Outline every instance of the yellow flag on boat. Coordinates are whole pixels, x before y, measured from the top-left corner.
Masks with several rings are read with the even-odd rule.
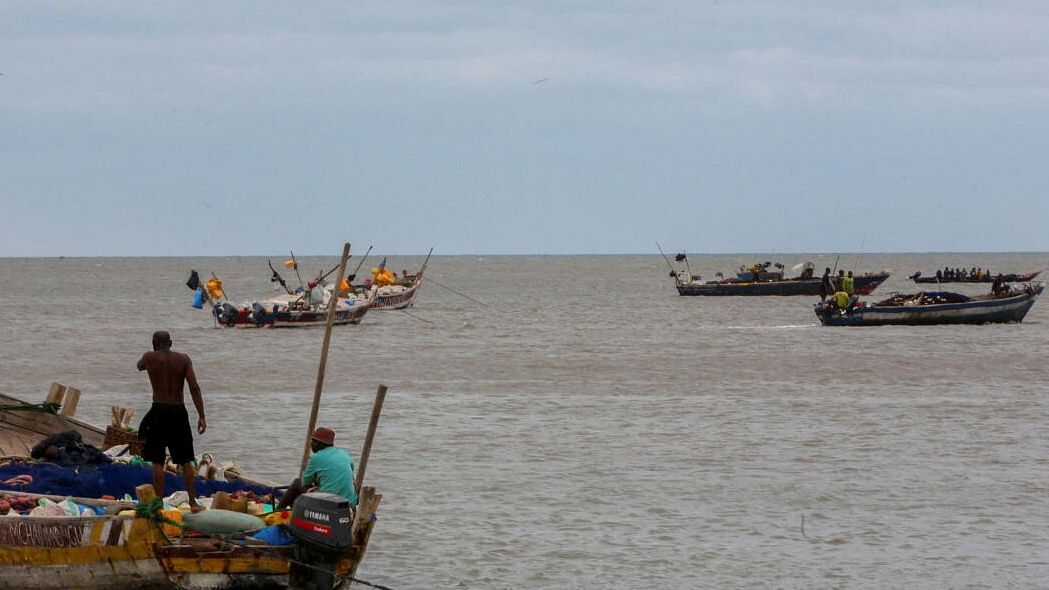
[[[213,299],[218,300],[222,299],[225,296],[222,288],[222,281],[213,275],[207,282],[205,286],[209,296]]]
[[[288,259],[290,260],[285,260],[283,264],[288,269],[295,269],[297,265],[296,266],[296,261],[293,259]]]

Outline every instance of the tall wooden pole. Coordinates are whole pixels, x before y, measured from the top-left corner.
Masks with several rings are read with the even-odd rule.
[[[380,384],[377,391],[365,440],[361,455],[360,462],[358,469],[355,475],[355,489],[360,492],[372,445],[382,407],[387,390],[387,386]]]
[[[331,333],[335,318],[338,301],[338,285],[332,291],[329,303],[329,309],[324,336],[319,364],[313,400],[299,474],[300,478],[306,467],[311,449],[310,443],[316,424],[322,390],[330,341]],[[338,277],[344,275],[351,246],[349,242],[344,244]]]

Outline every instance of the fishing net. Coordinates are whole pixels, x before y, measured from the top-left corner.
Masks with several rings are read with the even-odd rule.
[[[152,468],[147,466],[116,463],[93,465],[83,465],[64,467],[52,463],[14,462],[0,466],[0,482],[12,481],[9,485],[0,484],[0,488],[6,488],[12,491],[89,498],[98,498],[105,495],[121,498],[127,493],[134,497],[136,486],[147,483],[152,484]],[[232,493],[238,491],[253,491],[257,496],[273,492],[272,488],[249,485],[241,481],[228,482],[202,479],[198,477],[195,481],[196,494],[201,497],[210,496],[219,491]],[[165,494],[185,489],[182,476],[165,471]],[[27,474],[32,480],[26,485],[27,480]]]

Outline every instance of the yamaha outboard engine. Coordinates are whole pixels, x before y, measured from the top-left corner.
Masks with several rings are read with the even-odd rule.
[[[295,540],[295,558],[297,563],[293,565],[290,578],[292,588],[331,590],[335,585],[335,565],[339,558],[350,549],[352,542],[352,521],[349,501],[338,495],[320,492],[304,493],[295,500],[292,517],[287,529]]]

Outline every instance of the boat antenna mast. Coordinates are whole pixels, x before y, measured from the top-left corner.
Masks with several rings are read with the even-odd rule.
[[[667,256],[662,249],[658,241],[655,242],[660,253],[666,262],[668,266],[669,270],[669,276],[676,278],[678,273],[675,270],[671,262]]]
[[[298,279],[299,283],[300,290],[305,290],[305,288],[299,273],[297,261],[293,252],[294,251],[290,251],[291,257],[292,266]]]
[[[356,277],[358,273],[364,262],[370,253],[374,246],[370,245],[368,249],[364,255],[360,260],[354,270],[351,274],[347,276],[347,284],[352,287],[352,282]]]

